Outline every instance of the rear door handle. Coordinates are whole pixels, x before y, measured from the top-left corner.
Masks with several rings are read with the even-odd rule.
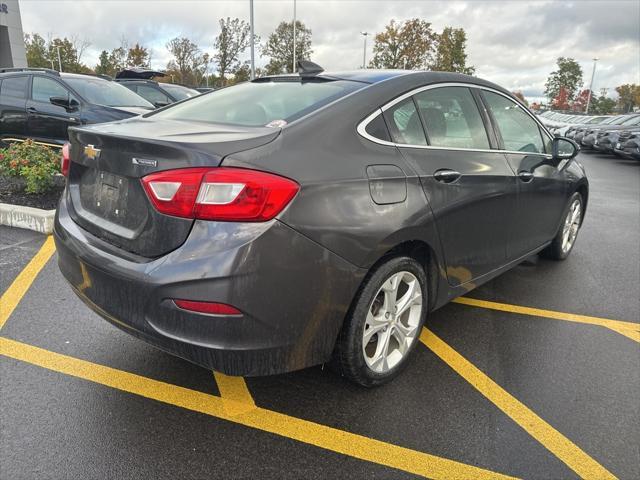
[[[28,107],[27,110],[30,113],[36,113],[39,111],[34,107]]]
[[[533,173],[528,171],[520,171],[518,174],[519,178],[524,182],[530,182],[534,177]]]
[[[461,177],[461,173],[453,170],[447,169],[443,169],[435,172],[433,176],[435,180],[444,183],[451,183],[457,181]]]

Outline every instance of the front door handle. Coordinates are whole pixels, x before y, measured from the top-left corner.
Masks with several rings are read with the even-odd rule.
[[[518,177],[524,182],[530,182],[534,177],[533,173],[528,171],[521,171],[518,173]]]
[[[447,169],[443,169],[435,172],[433,176],[435,180],[444,183],[451,183],[457,181],[461,177],[461,173],[453,170]]]
[[[34,107],[28,107],[27,110],[30,113],[36,113],[39,111]]]

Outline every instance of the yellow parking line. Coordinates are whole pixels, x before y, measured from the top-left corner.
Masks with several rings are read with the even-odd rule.
[[[0,354],[30,364],[165,403],[278,435],[338,453],[433,479],[502,479],[513,478],[495,472],[417,451],[258,407],[238,415],[231,415],[225,407],[225,403],[234,401],[192,390],[46,350],[9,339],[0,337]]]
[[[234,416],[245,413],[256,408],[254,400],[249,390],[243,377],[232,376],[228,376],[222,373],[213,371],[214,375],[225,409],[230,415]]]
[[[16,278],[5,292],[0,299],[0,329],[2,328],[27,291],[38,274],[51,257],[55,250],[53,239],[50,235],[40,249]]]
[[[555,311],[522,306],[475,299],[467,297],[458,297],[452,302],[460,304],[488,309],[546,318],[600,326],[610,329],[631,339],[640,343],[640,324],[626,321],[608,319],[590,316]]]
[[[576,445],[546,422],[530,409],[510,394],[446,343],[425,327],[421,334],[420,339],[425,345],[482,394],[528,433],[562,461],[582,478],[598,480],[617,478],[583,451]]]

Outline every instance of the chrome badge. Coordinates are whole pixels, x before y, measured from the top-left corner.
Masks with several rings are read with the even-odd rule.
[[[90,144],[84,147],[84,153],[89,159],[93,159],[94,160],[99,158],[101,151],[101,149],[97,149],[92,145]]]
[[[157,161],[155,160],[140,158],[134,158],[136,157],[132,158],[132,164],[137,165],[155,167],[157,166]]]

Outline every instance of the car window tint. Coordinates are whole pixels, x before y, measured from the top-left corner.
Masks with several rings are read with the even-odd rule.
[[[490,145],[485,127],[475,101],[469,89],[462,87],[443,87],[424,91],[415,95],[415,99],[425,124],[429,145],[441,147],[477,149],[489,149]]]
[[[2,83],[2,89],[0,92],[1,95],[14,98],[22,99],[26,99],[26,89],[28,78],[27,76],[18,76],[14,77],[5,78]]]
[[[34,76],[32,84],[32,99],[35,101],[49,103],[51,97],[61,97],[68,98],[69,93],[68,90],[55,80],[39,76]]]
[[[538,124],[520,106],[511,100],[501,95],[486,91],[481,92],[485,99],[487,106],[494,118],[503,140],[505,150],[522,152],[541,153],[545,152],[543,141]]]
[[[386,113],[390,126],[392,138],[396,143],[412,145],[427,145],[423,128],[416,108],[412,98],[409,98],[391,107]]]
[[[157,89],[153,87],[145,85],[138,85],[134,87],[137,93],[148,101],[154,104],[157,102],[166,103],[172,103],[168,96]]]
[[[380,114],[371,121],[366,125],[365,131],[370,135],[375,138],[386,141],[390,141],[391,139],[382,114]]]

